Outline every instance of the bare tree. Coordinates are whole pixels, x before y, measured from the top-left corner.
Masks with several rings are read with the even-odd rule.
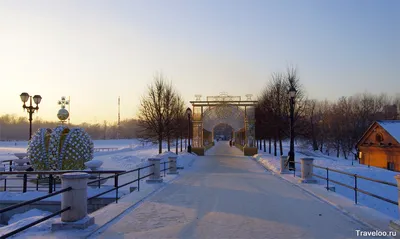
[[[106,140],[107,138],[107,122],[108,121],[104,120],[104,138],[102,139]]]
[[[318,115],[316,107],[318,101],[314,100],[306,100],[305,105],[305,118],[308,118],[307,119],[304,123],[304,129],[303,133],[305,134],[306,138],[310,140],[314,151],[318,150],[317,134],[318,130],[318,124],[320,116]]]
[[[154,84],[149,85],[147,94],[142,98],[138,116],[139,120],[139,124],[141,127],[140,135],[141,137],[153,140],[157,140],[159,145],[159,153],[162,153],[162,147],[163,139],[166,138],[167,142],[168,151],[170,151],[171,138],[174,137],[176,128],[176,121],[183,108],[183,102],[180,97],[173,88],[171,83],[167,83],[165,77],[161,74],[156,74],[154,78]]]
[[[328,131],[328,122],[329,116],[331,109],[331,103],[326,100],[322,101],[324,102],[319,102],[317,103],[318,113],[318,120],[319,118],[318,125],[317,129],[318,127],[317,139],[319,147],[320,152],[323,152],[324,147],[326,143]]]
[[[165,112],[165,101],[164,103],[165,92],[167,85],[164,78],[162,74],[157,74],[154,76],[154,80],[153,84],[149,85],[147,94],[141,98],[138,117],[141,130],[139,133],[140,137],[147,139],[154,139],[158,141],[159,149],[159,153],[162,153],[162,149],[163,137],[165,134],[165,126],[164,122]]]
[[[183,131],[183,127],[186,126],[184,118],[185,118],[185,113],[184,102],[182,98],[178,95],[176,95],[176,98],[175,103],[173,107],[173,136],[175,137],[176,143],[176,154],[178,154],[179,139],[180,137],[181,152],[182,150],[182,143]]]
[[[173,135],[174,131],[174,122],[176,114],[176,110],[178,102],[178,97],[174,91],[172,87],[171,83],[167,84],[166,83],[164,88],[163,102],[163,110],[162,115],[164,127],[164,131],[165,137],[167,140],[167,150],[170,151],[171,139]]]

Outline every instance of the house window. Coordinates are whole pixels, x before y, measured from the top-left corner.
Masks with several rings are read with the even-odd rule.
[[[375,137],[375,140],[379,143],[383,141],[383,138],[382,134],[378,133],[377,133]]]

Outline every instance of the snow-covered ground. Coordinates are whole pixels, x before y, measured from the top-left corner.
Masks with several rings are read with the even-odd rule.
[[[158,155],[158,146],[151,143],[143,143],[138,140],[135,139],[131,140],[94,140],[94,144],[95,148],[118,148],[118,150],[101,152],[95,152],[94,158],[103,162],[102,169],[129,170],[148,165],[147,158],[156,157],[162,158],[162,162],[167,160],[169,155],[175,153],[175,146],[171,148],[172,152],[165,152]],[[49,213],[35,209],[15,216],[8,221],[9,225],[0,228],[0,235],[16,229],[49,214]],[[19,152],[26,152],[27,145],[27,141],[14,141],[6,142],[2,141],[0,144],[0,160],[3,160],[15,158],[14,153]],[[43,192],[12,193],[6,192],[0,192],[0,198],[9,200],[11,198],[20,200],[21,198],[27,200],[43,195]],[[177,161],[178,166],[186,166],[197,156],[184,152],[180,152]],[[56,219],[51,219],[40,224],[34,228],[28,229],[29,233],[36,232],[45,232],[50,229],[52,222]],[[130,173],[120,177],[119,183],[122,184],[137,178],[137,173]],[[94,189],[88,188],[88,195],[94,195],[105,189]],[[136,186],[136,184],[121,188],[120,193],[123,195],[129,190],[129,186]],[[53,200],[61,200],[60,194],[51,198]],[[148,170],[142,170],[141,176],[148,174]],[[108,185],[113,185],[112,179],[105,184]],[[146,187],[146,183],[141,183],[141,189]],[[162,150],[166,150],[166,145],[164,145]],[[15,184],[21,184],[17,182]]]
[[[323,154],[318,151],[313,151],[301,149],[302,153],[296,152],[296,162],[300,162],[300,158],[305,157],[310,157],[314,158],[314,164],[319,166],[326,167],[342,171],[392,183],[396,184],[395,175],[400,173],[360,164],[356,161],[353,161],[353,166],[351,159],[346,160],[346,159],[329,156]],[[372,208],[394,218],[399,218],[399,213],[398,206],[387,202],[362,193],[358,193],[358,204]],[[366,191],[389,199],[397,202],[398,192],[397,187],[382,184],[359,178],[357,184],[358,188]],[[275,172],[279,172],[280,168],[280,156],[275,157],[267,153],[259,152],[260,154],[253,156],[259,161]],[[330,171],[329,174],[329,178],[346,184],[350,186],[354,186],[354,177]],[[355,194],[353,190],[331,182],[330,181],[329,186],[335,186],[336,193],[340,194],[354,201]],[[314,173],[323,177],[326,177],[326,170],[317,168],[314,167]],[[326,187],[326,180],[316,178],[321,187]],[[296,175],[300,176],[300,164],[296,164]],[[286,155],[289,150],[288,145],[284,145],[284,155]]]
[[[150,143],[144,144],[138,140],[94,140],[95,148],[110,147],[119,149],[115,151],[96,152],[93,158],[103,161],[102,169],[110,169],[127,170],[136,168],[140,166],[146,166],[148,158],[157,156],[166,159],[169,153],[164,153],[158,156],[158,146]],[[313,157],[316,165],[337,169],[343,171],[368,177],[393,183],[397,183],[393,177],[399,173],[378,168],[361,165],[355,160],[352,166],[352,161],[324,155],[319,152],[315,152],[298,148],[302,153],[296,152],[296,162],[302,157]],[[393,218],[399,218],[397,206],[358,192],[358,200],[359,204],[367,206],[377,210]],[[358,179],[358,188],[390,199],[396,202],[398,191],[396,187],[380,184],[374,182]],[[20,152],[26,152],[27,141],[22,141],[14,142],[0,142],[0,160],[14,158],[13,153]],[[254,157],[274,171],[279,171],[280,163],[279,158],[260,151],[260,153]],[[11,231],[11,228],[26,224],[38,217],[43,216],[43,213],[35,211],[26,213],[17,217],[24,220],[18,222],[15,218],[8,223],[12,223],[6,229]],[[354,178],[346,175],[330,172],[329,178],[354,186]],[[330,183],[330,186],[336,186],[336,193],[340,194],[354,201],[354,191],[341,186]],[[184,153],[179,153],[178,161],[178,165],[185,165],[195,156]],[[121,181],[132,180],[136,178],[136,174],[130,174],[121,178]],[[43,225],[30,230],[48,230],[50,224],[43,223]],[[326,171],[316,168],[313,172],[324,177],[326,176]],[[323,187],[327,184],[323,179],[318,179],[320,186]],[[288,145],[284,145],[284,154],[286,155],[288,151]],[[2,227],[0,230],[1,235],[5,232],[6,227]],[[171,147],[172,152],[175,152],[175,147]],[[298,173],[301,165],[297,165]],[[106,183],[111,185],[113,180]],[[164,152],[167,147],[163,147]]]

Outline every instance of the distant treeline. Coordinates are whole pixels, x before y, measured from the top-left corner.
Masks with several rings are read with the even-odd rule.
[[[256,109],[256,138],[259,140],[267,140],[270,146],[272,141],[274,154],[276,157],[279,146],[279,154],[283,156],[283,150],[282,141],[290,138],[290,105],[291,100],[288,94],[288,89],[296,89],[297,91],[294,99],[294,136],[296,140],[302,140],[308,142],[314,150],[318,150],[322,152],[334,152],[338,158],[341,154],[346,158],[355,156],[357,152],[355,147],[358,141],[371,124],[377,120],[399,120],[400,100],[400,94],[390,95],[384,93],[378,94],[374,94],[366,92],[353,95],[341,97],[335,101],[321,100],[316,100],[307,95],[305,88],[301,85],[299,77],[295,69],[288,69],[287,72],[282,72],[273,73],[270,80],[261,93],[258,100],[258,105]]]
[[[87,123],[77,124],[66,124],[70,127],[80,127],[84,129],[91,136],[93,140],[102,139],[123,139],[136,138],[136,133],[138,129],[138,125],[137,120],[133,119],[127,120],[121,120],[119,131],[117,123],[110,123],[104,120],[103,124],[91,124]],[[13,115],[8,114],[0,116],[0,140],[29,140],[29,122],[27,117],[20,117]],[[59,122],[47,121],[40,119],[34,119],[32,125],[32,132],[34,133],[40,128],[54,128],[62,123]]]

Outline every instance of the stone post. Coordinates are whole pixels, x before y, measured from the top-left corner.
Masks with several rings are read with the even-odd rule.
[[[0,175],[0,181],[5,179],[8,178],[4,175]],[[1,167],[0,165],[0,172],[5,172],[5,166],[3,166]],[[2,187],[1,190],[4,190],[4,187]]]
[[[287,156],[283,156],[283,154],[280,158],[280,174],[288,174],[291,172],[287,169],[289,168],[285,166],[287,160]]]
[[[397,175],[393,177],[395,178],[397,182],[398,194],[398,203],[399,201],[398,209],[400,214],[400,174]],[[393,229],[394,229],[399,232],[400,232],[400,220],[396,220],[396,221],[391,220],[389,226]]]
[[[94,224],[94,218],[87,215],[87,182],[90,175],[86,173],[82,172],[75,172],[71,173],[66,173],[61,176],[62,184],[62,189],[70,187],[72,188],[72,190],[62,193],[61,206],[62,209],[69,207],[71,208],[61,214],[61,221],[57,222],[52,225],[52,230],[77,229],[83,229],[89,226]]]
[[[304,183],[317,183],[317,180],[313,179],[313,175],[312,177],[313,171],[313,158],[301,158],[301,178],[299,181],[299,182]]]
[[[148,160],[150,164],[154,164],[154,166],[150,167],[150,173],[153,173],[153,175],[149,176],[149,179],[145,181],[148,183],[159,183],[163,182],[163,180],[160,176],[160,164],[161,158],[149,158]]]
[[[170,156],[168,157],[169,161],[169,170],[168,174],[177,174],[180,172],[177,172],[177,160],[178,156]]]

